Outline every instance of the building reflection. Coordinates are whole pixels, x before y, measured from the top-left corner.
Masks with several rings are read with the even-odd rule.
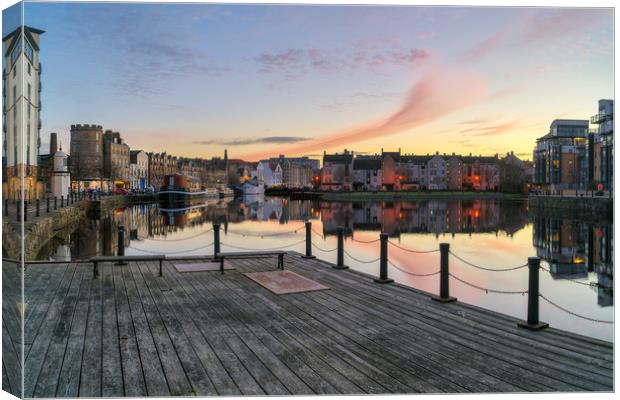
[[[115,209],[99,219],[91,219],[82,224],[72,233],[57,237],[43,248],[38,259],[50,258],[58,260],[87,259],[96,255],[115,255],[118,247],[118,226],[126,227],[125,245],[152,237],[163,239],[167,236],[186,229],[220,223],[225,233],[229,225],[246,221],[275,221],[281,224],[311,220],[320,221],[325,236],[336,235],[338,227],[343,227],[346,237],[361,231],[386,232],[392,238],[407,233],[425,233],[434,235],[491,233],[511,236],[533,221],[533,242],[537,255],[549,263],[553,279],[584,279],[594,272],[597,277],[598,303],[603,307],[613,303],[613,276],[613,228],[611,224],[596,224],[535,216],[531,217],[524,202],[503,202],[492,200],[435,200],[408,202],[325,202],[261,196],[241,198],[226,202],[215,200],[178,212],[162,212],[154,203]]]
[[[613,305],[613,226],[609,224],[595,224],[571,220],[541,217],[536,216],[533,222],[533,244],[539,257],[549,263],[551,275],[554,279],[583,279],[588,278],[590,273],[595,273],[598,285],[593,286],[593,290],[598,290],[598,305],[603,306]]]

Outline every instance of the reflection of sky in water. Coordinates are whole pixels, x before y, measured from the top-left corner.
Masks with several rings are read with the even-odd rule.
[[[536,219],[532,221],[522,209],[509,207],[504,211],[499,205],[461,204],[458,208],[452,204],[448,207],[436,205],[413,207],[409,203],[403,207],[376,207],[352,206],[348,203],[315,205],[280,200],[274,202],[222,205],[213,204],[204,209],[195,209],[186,214],[160,215],[155,208],[144,207],[113,212],[107,235],[112,237],[107,242],[103,240],[103,252],[114,253],[116,246],[116,225],[122,223],[128,232],[126,255],[157,253],[191,255],[213,254],[212,220],[222,223],[221,233],[222,251],[239,251],[243,249],[268,249],[291,245],[287,250],[305,253],[303,221],[311,217],[314,231],[327,234],[324,238],[313,233],[313,252],[318,258],[336,264],[336,251],[324,252],[318,249],[332,250],[337,246],[336,226],[346,226],[345,250],[358,260],[376,260],[379,256],[379,242],[359,243],[378,239],[380,226],[390,234],[390,241],[404,248],[424,251],[437,249],[440,242],[449,243],[451,251],[471,263],[489,268],[499,269],[526,264],[528,257],[538,255],[551,260],[551,265],[543,260],[542,266],[553,271],[566,272],[566,259],[571,260],[569,277],[584,283],[590,281],[613,286],[612,275],[597,274],[604,255],[600,228],[574,222]],[[575,283],[541,270],[540,275],[540,291],[548,298],[572,311],[596,319],[613,320],[613,292]],[[450,279],[450,293],[462,302],[521,318],[526,318],[527,295],[487,293]],[[527,290],[528,268],[502,272],[481,271],[450,256],[450,273],[479,287],[510,291]],[[540,318],[554,327],[607,340],[613,340],[613,325],[591,322],[568,315],[540,299]],[[439,253],[411,253],[390,245],[388,251],[390,261],[404,269],[416,274],[430,273],[439,270]],[[431,293],[438,293],[439,276],[411,276],[390,266],[389,275],[398,282]],[[379,262],[359,263],[345,254],[345,265],[374,276],[378,276]],[[462,214],[471,219],[454,222]],[[456,233],[437,233],[447,229]],[[592,264],[589,273],[586,266]],[[436,217],[431,220],[431,211]]]

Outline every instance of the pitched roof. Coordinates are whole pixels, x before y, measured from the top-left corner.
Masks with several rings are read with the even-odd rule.
[[[32,33],[39,34],[45,33],[45,31],[27,26],[24,26],[24,32],[26,37],[34,49],[34,50],[39,51],[38,45],[32,36]],[[20,32],[21,32],[22,26],[20,26],[3,37],[2,41],[4,42]],[[7,49],[4,56],[9,55],[15,45],[18,41],[14,40]]]
[[[351,153],[346,153],[342,154],[325,154],[323,157],[323,163],[327,162],[343,164],[350,164],[353,160],[353,154]]]
[[[353,170],[378,170],[382,168],[382,161],[380,157],[363,157],[359,156],[354,159],[353,164]]]

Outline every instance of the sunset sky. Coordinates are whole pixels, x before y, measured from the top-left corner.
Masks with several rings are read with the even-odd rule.
[[[132,149],[168,152],[177,155],[209,157],[221,154],[226,147],[230,157],[252,160],[277,154],[318,156],[327,151],[351,150],[373,153],[383,149],[426,154],[432,152],[490,154],[512,151],[529,160],[536,138],[545,134],[554,118],[586,119],[595,114],[598,98],[613,98],[613,13],[612,9],[304,6],[25,3],[25,24],[47,31],[42,36],[42,138],[46,152],[49,133],[56,130],[64,143],[68,143],[71,123],[94,123],[120,132]],[[12,10],[4,12],[4,35],[19,24],[18,14]]]

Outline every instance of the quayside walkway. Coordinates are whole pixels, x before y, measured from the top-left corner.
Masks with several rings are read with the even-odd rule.
[[[432,301],[428,294],[397,284],[376,284],[371,277],[354,271],[333,269],[328,263],[315,259],[303,259],[299,253],[286,253],[285,268],[329,288],[325,290],[282,295],[276,295],[243,274],[247,272],[276,270],[277,258],[226,259],[226,271],[178,272],[174,260],[164,260],[162,278],[159,274],[159,262],[134,262],[121,266],[101,262],[95,279],[91,263],[28,264],[25,275],[26,295],[25,318],[25,397],[217,395],[273,395],[386,393],[604,391],[613,391],[613,344],[549,328],[537,332],[517,327],[517,319],[457,302],[443,303]],[[3,327],[6,348],[20,348],[9,304],[5,304]],[[18,373],[3,366],[3,375],[11,387],[18,387]],[[11,283],[10,271],[18,271],[4,263],[5,281]]]

